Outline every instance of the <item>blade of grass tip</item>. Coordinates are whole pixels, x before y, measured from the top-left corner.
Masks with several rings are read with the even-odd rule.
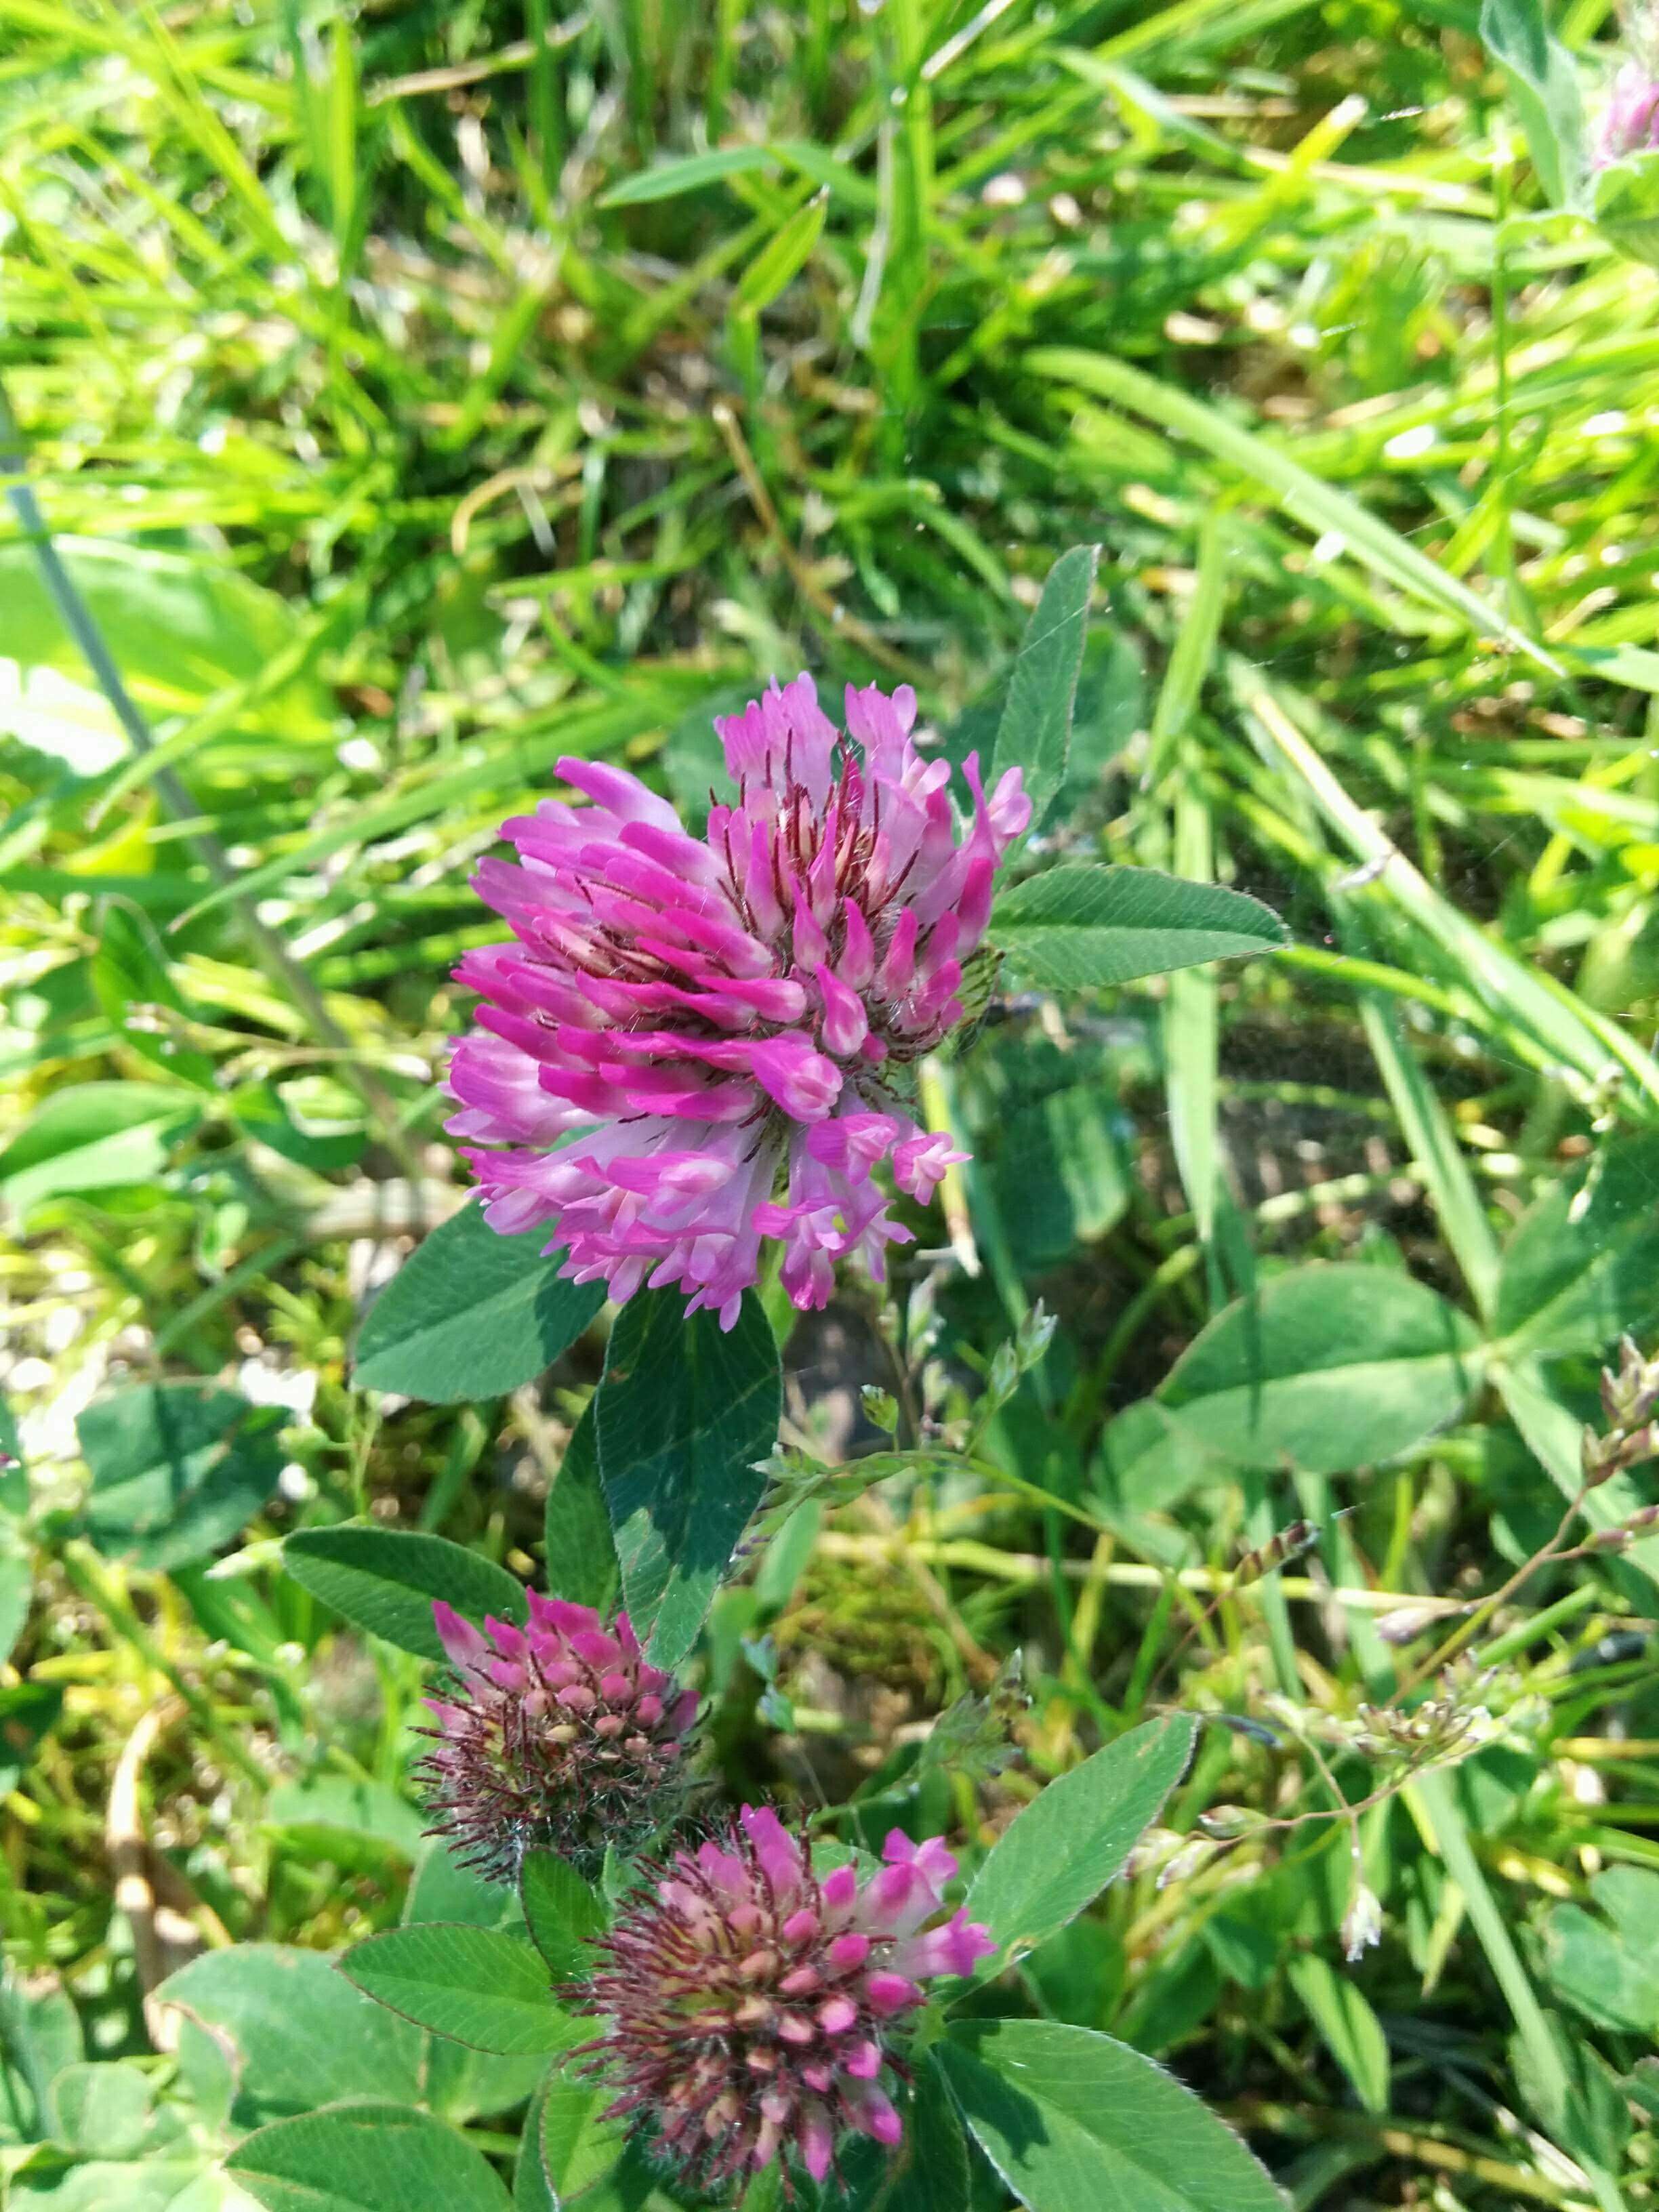
[[[1449,1875],[1463,1893],[1471,1923],[1508,2006],[1528,2057],[1537,2087],[1555,2115],[1549,2131],[1557,2137],[1571,2105],[1572,2093],[1558,2043],[1518,1953],[1504,1912],[1493,1895],[1473,1847],[1450,1774],[1443,1771],[1423,1774],[1406,1787],[1407,1796],[1415,1797]],[[1629,2212],[1614,2177],[1576,2152],[1572,2160],[1584,2173],[1602,2212]]]
[[[318,1042],[342,1054],[339,1073],[358,1093],[377,1126],[377,1133],[413,1181],[420,1176],[419,1161],[399,1136],[396,1103],[374,1076],[350,1058],[350,1042],[329,1014],[318,988],[278,934],[260,920],[225,848],[210,830],[191,830],[188,842],[229,902],[256,960],[274,985],[290,998]],[[0,381],[0,474],[8,479],[8,497],[27,541],[32,544],[47,593],[136,752],[148,756],[155,747],[148,723],[131,696],[98,624],[68,573],[25,475],[23,440]],[[163,766],[154,779],[163,807],[176,822],[195,822],[200,812],[174,769]]]
[[[1557,676],[1561,667],[1541,647],[1353,499],[1310,472],[1278,447],[1188,395],[1115,359],[1070,348],[1036,348],[1024,357],[1032,374],[1116,403],[1198,445],[1272,491],[1310,528],[1338,535],[1358,557],[1413,595],[1460,617],[1479,638],[1497,638]]]
[[[1223,233],[1231,251],[1239,252],[1248,241],[1261,235],[1279,216],[1286,214],[1316,179],[1316,173],[1367,115],[1367,101],[1357,94],[1341,100],[1306,132],[1279,164],[1274,166],[1258,191],[1226,207],[1222,215]]]

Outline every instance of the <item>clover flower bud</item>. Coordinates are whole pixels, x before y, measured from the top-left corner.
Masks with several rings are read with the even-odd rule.
[[[769,1810],[745,1807],[716,1838],[678,1852],[653,1881],[626,1899],[590,1982],[564,1994],[604,2023],[584,2063],[617,2088],[609,2116],[632,2121],[662,2162],[700,2190],[737,2183],[781,2158],[797,2160],[816,2183],[832,2171],[840,2143],[854,2134],[891,2148],[902,2140],[902,2121],[887,2088],[895,2034],[934,1977],[966,1975],[996,1948],[988,1932],[961,1912],[936,1920],[957,1863],[938,1838],[916,1844],[896,1829],[887,1837],[882,1869],[862,1881],[851,1864],[817,1875],[806,1847]]]
[[[1659,82],[1648,68],[1632,61],[1621,68],[1614,80],[1603,118],[1595,158],[1598,168],[1636,154],[1659,149]]]
[[[434,1621],[453,1674],[426,1703],[437,1725],[423,1731],[433,1745],[416,1770],[434,1831],[451,1838],[459,1858],[493,1881],[514,1881],[528,1850],[556,1850],[586,1873],[598,1869],[609,1844],[623,1851],[649,1840],[678,1804],[685,1738],[696,1712],[697,1696],[645,1661],[626,1613],[607,1623],[591,1607],[532,1593],[525,1629],[490,1617],[481,1630],[441,1601],[434,1605]]]

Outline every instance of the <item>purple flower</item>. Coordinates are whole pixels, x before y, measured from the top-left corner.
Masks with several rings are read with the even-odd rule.
[[[925,1202],[957,1154],[946,1136],[920,1128],[901,1096],[905,1070],[960,1021],[962,966],[986,930],[998,861],[1031,815],[1015,768],[985,797],[975,756],[963,764],[975,811],[961,837],[948,795],[949,763],[924,758],[910,740],[914,693],[847,689],[845,738],[822,712],[807,675],[718,723],[738,803],[713,805],[702,840],[629,773],[593,762],[562,759],[557,773],[592,802],[580,810],[551,800],[503,825],[520,862],[485,860],[473,885],[512,926],[516,942],[468,953],[454,975],[483,1000],[449,1070],[455,1133],[502,1150],[467,1149],[492,1226],[507,1234],[543,1226],[569,1251],[563,1273],[627,1299],[641,1285],[678,1285],[729,1328],[758,1273],[763,1238],[783,1243],[782,1283],[798,1307],[826,1303],[836,1259],[858,1250],[879,1279],[886,1243],[907,1240],[872,1171],[886,1163],[899,1189]]]
[[[890,2148],[901,2140],[901,2118],[882,2084],[894,2027],[924,2000],[922,1984],[934,1976],[965,1974],[997,1948],[986,1930],[960,1911],[929,1929],[957,1863],[937,1838],[916,1845],[896,1829],[887,1837],[882,1869],[861,1885],[850,1864],[816,1878],[806,1850],[770,1810],[744,1808],[720,1839],[678,1852],[659,1879],[624,1902],[591,1984],[568,1994],[605,2022],[588,2063],[619,2086],[610,2116],[632,2118],[678,2171],[699,2186],[716,2186],[757,2171],[792,2149],[815,2181],[830,2171],[838,2141],[852,2130]]]
[[[1595,166],[1599,168],[1632,155],[1659,149],[1659,84],[1649,69],[1631,62],[1620,69],[1613,82],[1596,153]]]
[[[694,1691],[678,1692],[670,1675],[647,1664],[625,1613],[606,1625],[591,1607],[532,1593],[527,1629],[489,1617],[483,1632],[441,1600],[434,1604],[434,1621],[454,1671],[443,1695],[425,1699],[438,1725],[426,1731],[434,1747],[416,1768],[435,1831],[453,1839],[459,1856],[495,1881],[515,1881],[526,1850],[558,1850],[584,1869],[599,1864],[609,1843],[624,1850],[653,1835],[678,1794],[678,1767],[697,1702]]]

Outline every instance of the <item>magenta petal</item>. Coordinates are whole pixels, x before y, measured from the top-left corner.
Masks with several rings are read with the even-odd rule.
[[[817,1051],[805,1038],[785,1036],[752,1047],[750,1062],[754,1076],[763,1091],[796,1121],[814,1122],[830,1113],[840,1095],[843,1078],[834,1060]]]
[[[448,1658],[459,1668],[464,1668],[489,1656],[489,1646],[479,1630],[456,1613],[445,1601],[434,1601],[433,1609],[434,1627]]]

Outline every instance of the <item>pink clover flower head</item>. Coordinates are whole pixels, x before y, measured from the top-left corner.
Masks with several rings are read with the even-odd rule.
[[[1631,62],[1621,68],[1613,82],[1596,150],[1595,166],[1601,168],[1632,155],[1659,149],[1659,82],[1650,69]]]
[[[826,1303],[837,1261],[858,1252],[879,1279],[887,1243],[908,1238],[872,1176],[885,1167],[901,1191],[925,1203],[959,1152],[915,1122],[902,1096],[903,1072],[962,1019],[962,968],[984,935],[998,863],[1031,817],[1017,768],[985,794],[975,756],[964,763],[973,814],[960,829],[949,798],[950,764],[925,757],[913,743],[914,693],[847,689],[844,735],[822,711],[805,674],[718,723],[737,799],[713,805],[703,838],[689,835],[672,807],[620,768],[564,758],[557,773],[590,803],[545,802],[502,827],[519,860],[486,859],[473,885],[513,927],[514,941],[466,954],[454,977],[480,994],[476,1028],[455,1050],[447,1085],[461,1109],[450,1121],[482,1186],[486,1219],[504,1234],[543,1228],[568,1250],[565,1275],[606,1283],[614,1299],[672,1284],[731,1328],[769,1237],[783,1244],[783,1285],[798,1307]]]
[[[599,1949],[600,1964],[591,1983],[564,1994],[604,2021],[586,2063],[618,2088],[609,2116],[634,2122],[665,2164],[700,2188],[720,2188],[792,2154],[816,2182],[830,2172],[840,2142],[855,2132],[890,2148],[902,2139],[902,2122],[885,2086],[893,2033],[935,1976],[965,1974],[997,1948],[986,1930],[959,1911],[939,1923],[945,1886],[957,1873],[957,1861],[937,1838],[916,1845],[896,1829],[887,1838],[883,1869],[862,1883],[850,1863],[817,1877],[807,1849],[770,1810],[745,1807],[716,1838],[677,1852],[653,1885],[632,1893]]]
[[[670,1674],[647,1663],[626,1613],[607,1622],[592,1608],[532,1592],[526,1628],[488,1617],[482,1630],[440,1600],[434,1604],[434,1620],[453,1673],[426,1701],[436,1725],[423,1731],[432,1746],[416,1770],[434,1831],[451,1838],[458,1857],[490,1879],[514,1882],[527,1850],[557,1850],[586,1871],[600,1865],[608,1843],[624,1850],[648,1840],[679,1802],[682,1758],[697,1704],[696,1692],[679,1690]]]

